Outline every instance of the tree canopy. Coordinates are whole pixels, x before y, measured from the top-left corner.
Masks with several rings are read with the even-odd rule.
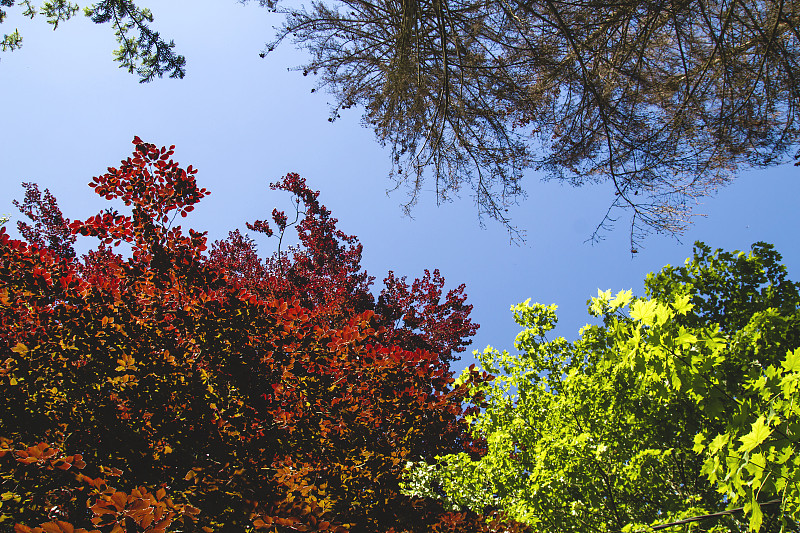
[[[630,214],[630,230],[633,243],[652,230],[675,234],[687,229],[696,203],[730,181],[741,169],[783,163],[798,146],[800,9],[793,0],[638,2],[471,0],[342,0],[313,2],[306,8],[271,0],[260,0],[258,4],[286,15],[283,25],[261,54],[266,55],[285,39],[309,51],[311,59],[297,70],[319,76],[319,83],[336,97],[329,120],[335,120],[343,109],[358,106],[364,109],[364,122],[391,151],[393,182],[410,193],[405,208],[411,210],[429,181],[433,182],[437,201],[448,201],[469,189],[480,213],[501,221],[518,237],[508,210],[527,194],[523,179],[529,168],[576,186],[610,182],[613,191],[606,216],[597,227],[597,237],[624,213]],[[112,24],[120,45],[114,59],[145,82],[167,73],[172,77],[183,77],[186,60],[148,26],[154,15],[131,0],[102,0],[84,10],[95,22]],[[75,14],[79,6],[65,0],[47,1],[38,9],[54,27]],[[5,35],[1,49],[14,49],[22,43],[17,31]],[[33,17],[38,8],[23,0],[24,14]],[[13,6],[17,0],[0,0],[0,6]]]
[[[703,531],[800,531],[800,407],[797,402],[800,382],[800,285],[787,279],[778,253],[769,245],[757,243],[750,254],[715,251],[698,243],[694,257],[678,268],[668,266],[646,279],[646,297],[634,298],[631,292],[601,292],[590,300],[589,312],[603,323],[584,327],[577,341],[545,338],[556,322],[555,307],[525,302],[513,307],[515,321],[525,328],[516,338],[517,355],[488,348],[480,357],[482,370],[497,375],[494,380],[471,384],[471,392],[484,402],[485,409],[471,417],[473,436],[487,439],[489,452],[479,460],[459,452],[409,466],[405,488],[408,493],[443,499],[451,509],[497,509],[541,532],[642,532],[689,524]]]
[[[509,225],[507,208],[524,195],[523,174],[528,167],[543,170],[549,176],[577,186],[611,181],[615,195],[603,227],[614,221],[617,207],[630,211],[633,240],[650,230],[679,234],[690,221],[692,204],[727,182],[739,168],[780,163],[798,142],[798,53],[800,42],[798,6],[792,1],[731,1],[635,2],[472,0],[366,1],[362,0],[316,1],[308,7],[282,6],[274,0],[259,0],[287,15],[285,24],[266,52],[286,38],[311,52],[311,60],[301,70],[319,75],[320,83],[337,96],[333,119],[341,109],[357,105],[365,107],[364,121],[392,151],[395,181],[410,190],[409,207],[414,205],[427,177],[433,180],[438,200],[449,200],[463,187],[471,189],[480,211]]]
[[[249,223],[250,230],[279,235],[295,227],[300,244],[262,260],[250,238],[236,231],[207,250],[205,234],[173,225],[177,215],[187,216],[208,193],[195,183],[196,169],[173,162],[173,148],[159,148],[135,138],[133,155],[91,181],[96,194],[125,205],[127,215],[112,207],[83,221],[63,218],[54,198],[29,183],[20,209],[30,221],[19,225],[29,242],[14,240],[0,227],[0,530],[21,533],[212,531],[318,531],[387,532],[524,531],[524,527],[473,513],[444,510],[439,503],[401,495],[399,481],[405,462],[460,451],[479,457],[486,444],[470,437],[463,417],[476,408],[462,403],[464,386],[455,387],[447,363],[461,353],[475,331],[463,286],[443,292],[444,281],[438,270],[410,283],[390,273],[377,299],[369,290],[373,280],[360,268],[361,244],[337,228],[337,221],[298,175],[291,174],[272,186],[295,195],[297,211],[292,217],[274,209],[271,220]],[[100,245],[76,259],[70,237],[96,236]],[[124,241],[132,251],[127,258],[115,252],[114,245]]]

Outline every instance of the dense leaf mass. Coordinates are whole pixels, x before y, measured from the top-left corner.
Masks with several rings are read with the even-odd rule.
[[[0,530],[63,532],[85,531],[264,531],[441,532],[498,530],[500,523],[472,513],[444,511],[439,503],[400,495],[398,479],[406,462],[462,450],[477,458],[484,448],[465,431],[464,387],[454,387],[447,364],[475,332],[461,286],[442,297],[443,280],[437,271],[410,284],[391,275],[378,301],[368,291],[371,281],[359,265],[361,250],[356,238],[338,231],[336,221],[296,174],[274,185],[297,196],[299,246],[262,262],[249,238],[236,231],[207,255],[205,234],[171,225],[177,213],[184,216],[209,192],[197,186],[193,167],[182,168],[172,160],[173,151],[136,140],[134,155],[91,182],[96,193],[130,207],[130,215],[112,209],[69,225],[73,233],[98,237],[102,244],[78,261],[63,253],[64,241],[17,241],[0,231]],[[31,198],[25,207],[31,214],[58,210],[54,201]],[[281,235],[293,223],[276,210],[272,219]],[[133,252],[126,259],[113,251],[114,243],[126,242]],[[54,226],[30,235],[49,235],[61,219],[48,215]],[[255,222],[252,229],[271,232],[268,222]],[[503,530],[520,530],[506,523]]]
[[[444,499],[451,509],[497,507],[542,532],[640,532],[682,527],[697,531],[734,532],[753,531],[789,533],[800,531],[800,408],[800,284],[790,281],[778,254],[769,244],[757,243],[750,254],[721,252],[698,243],[694,257],[679,267],[668,266],[646,278],[647,298],[634,298],[631,291],[602,291],[590,301],[589,311],[603,323],[585,326],[576,341],[545,338],[556,322],[555,307],[526,302],[513,307],[514,318],[524,329],[516,338],[517,355],[489,349],[480,356],[483,370],[497,374],[496,380],[471,384],[471,389],[484,395],[487,407],[472,421],[474,434],[487,439],[488,452],[478,460],[463,453],[441,457],[437,464],[421,463],[409,471],[406,492]]]

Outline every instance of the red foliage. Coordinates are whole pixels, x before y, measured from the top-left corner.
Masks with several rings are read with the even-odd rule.
[[[409,288],[405,277],[397,279],[391,270],[384,281],[385,287],[381,293],[375,310],[386,320],[393,323],[394,327],[389,335],[390,341],[405,346],[409,349],[420,348],[438,353],[441,361],[451,361],[457,358],[453,352],[463,352],[471,342],[468,338],[474,335],[478,327],[469,317],[473,306],[465,304],[464,284],[447,292],[444,302],[442,302],[442,291],[445,282],[437,268],[432,274],[427,269],[423,278],[414,280]]]
[[[90,522],[94,526],[113,531],[139,531],[149,533],[163,533],[174,522],[184,523],[193,520],[200,510],[189,505],[174,503],[162,486],[153,494],[143,487],[134,488],[129,494],[109,486],[106,477],[119,477],[122,472],[117,469],[99,467],[101,477],[93,478],[74,471],[83,469],[87,466],[80,454],[69,456],[43,442],[30,447],[16,445],[8,439],[0,437],[0,458],[5,470],[10,470],[14,478],[20,481],[13,489],[20,491],[20,485],[33,484],[38,491],[29,495],[34,497],[25,504],[38,504],[43,497],[50,521],[42,523],[39,527],[32,527],[17,523],[14,527],[15,533],[102,533],[96,528],[90,532],[82,528],[75,528],[73,524],[62,518],[69,518],[69,510],[76,511],[71,503],[78,499],[85,501],[91,515]],[[66,481],[72,476],[80,485],[69,487],[71,483],[59,484],[56,490],[42,491],[43,485],[58,485],[52,481]],[[21,500],[15,492],[5,492],[3,500]]]
[[[229,238],[214,244],[210,260],[234,276],[237,281],[264,296],[296,300],[319,317],[325,315],[331,320],[366,311],[375,311],[377,324],[384,327],[382,341],[389,345],[396,344],[408,350],[424,349],[436,353],[442,362],[450,362],[469,345],[478,327],[468,318],[473,306],[465,304],[464,284],[443,295],[444,279],[437,269],[408,284],[405,277],[399,279],[390,271],[377,301],[370,291],[374,279],[361,268],[362,247],[357,238],[338,230],[329,210],[318,201],[319,192],[311,191],[304,180],[295,174],[289,174],[281,182],[271,184],[272,189],[290,191],[297,199],[297,215],[295,223],[289,224],[287,215],[273,209],[273,219],[282,238],[288,227],[296,226],[300,245],[287,254],[277,254],[265,262],[258,257],[254,241],[236,231],[231,232]],[[274,232],[266,220],[247,224],[249,229],[271,236]]]
[[[176,520],[181,531],[313,531],[400,532],[513,530],[512,525],[490,525],[474,514],[444,512],[438,503],[404,497],[397,484],[405,462],[463,450],[476,452],[463,420],[462,389],[453,390],[447,362],[474,331],[461,286],[442,297],[443,280],[437,271],[409,284],[391,274],[377,303],[368,290],[372,281],[360,267],[361,247],[356,238],[340,232],[329,212],[298,176],[290,175],[273,187],[291,192],[299,199],[296,225],[301,245],[261,262],[250,239],[235,231],[206,257],[205,234],[169,226],[176,213],[186,214],[207,192],[196,187],[191,166],[184,170],[171,160],[172,151],[136,140],[134,155],[92,182],[96,192],[109,199],[120,198],[131,208],[131,216],[109,211],[70,226],[75,233],[97,236],[102,244],[79,264],[39,245],[14,241],[0,228],[0,426],[6,453],[0,453],[0,492],[21,495],[3,502],[2,512],[19,524],[17,531],[69,532],[78,527],[106,532],[167,531]],[[127,260],[109,250],[109,243],[127,241],[133,252]],[[281,235],[291,226],[285,214],[275,211],[272,219]],[[9,445],[43,440],[51,444],[28,448]],[[256,222],[250,229],[271,233],[267,222]],[[111,489],[104,479],[122,473]],[[85,462],[86,466],[76,478],[72,471]]]

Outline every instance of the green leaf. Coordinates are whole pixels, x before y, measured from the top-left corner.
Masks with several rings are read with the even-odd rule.
[[[698,339],[696,336],[690,333],[683,327],[681,327],[678,335],[675,340],[676,345],[685,346],[697,343]]]
[[[613,299],[609,302],[609,306],[613,309],[616,309],[620,307],[623,307],[629,304],[633,297],[632,290],[618,292]]]
[[[609,306],[609,301],[611,297],[611,290],[602,291],[598,287],[598,296],[590,299],[591,303],[589,310],[590,314],[594,316],[600,316],[604,314],[606,310]]]
[[[672,305],[672,306],[676,313],[680,315],[684,315],[688,313],[694,306],[694,304],[690,303],[691,297],[690,295],[684,295],[676,298]]]
[[[709,446],[709,451],[712,455],[717,453],[720,450],[728,443],[729,439],[729,435],[725,434],[718,434],[712,441]]]
[[[751,432],[740,439],[743,444],[739,451],[743,452],[749,452],[758,446],[768,438],[773,431],[766,425],[764,416],[762,414],[752,426]]]
[[[800,371],[800,347],[793,352],[789,351],[787,354],[786,358],[781,364],[786,372],[795,372]]]
[[[763,519],[763,514],[761,510],[760,506],[756,499],[754,495],[752,500],[750,504],[750,510],[752,513],[750,518],[749,527],[751,531],[760,531]]]
[[[657,301],[653,300],[637,300],[632,305],[630,315],[633,319],[641,322],[647,325],[652,325],[654,319],[656,314]]]
[[[705,437],[702,433],[698,433],[694,438],[694,442],[693,451],[699,454],[706,448],[705,441]]]
[[[46,17],[49,24],[53,25],[53,29],[57,28],[60,22],[68,20],[74,16],[79,9],[79,6],[65,0],[55,0],[53,1],[47,1],[42,5],[41,12]]]
[[[678,391],[680,390],[682,385],[682,381],[677,373],[674,373],[671,378],[671,380],[672,386],[674,390]]]
[[[474,435],[489,436],[489,453],[471,465],[454,461],[443,465],[417,495],[442,496],[480,513],[484,509],[481,491],[497,495],[498,508],[537,531],[548,529],[545,524],[557,524],[556,529],[573,532],[608,531],[607,474],[613,474],[624,508],[618,508],[626,531],[646,531],[642,517],[657,517],[660,524],[706,513],[706,507],[746,507],[743,519],[756,531],[764,520],[756,498],[769,499],[785,490],[785,511],[795,517],[800,501],[786,489],[799,477],[795,437],[800,431],[800,351],[795,316],[800,305],[799,284],[777,283],[783,278],[775,255],[712,254],[710,249],[699,246],[701,254],[685,268],[666,268],[646,281],[647,297],[629,301],[629,317],[608,315],[632,297],[629,290],[612,297],[603,290],[590,303],[592,314],[604,316],[603,324],[584,327],[578,340],[557,345],[540,335],[535,342],[516,342],[528,357],[506,357],[501,365],[481,369],[499,375],[486,390],[485,407],[471,422]],[[670,465],[678,456],[688,472],[703,478],[691,488],[673,474]],[[541,376],[535,384],[521,385],[530,376]],[[757,253],[770,254],[770,249],[760,245]],[[653,499],[640,506],[642,493]]]
[[[666,323],[669,319],[673,317],[673,313],[671,311],[668,306],[661,305],[657,305],[655,309],[656,321],[656,325],[660,326]]]

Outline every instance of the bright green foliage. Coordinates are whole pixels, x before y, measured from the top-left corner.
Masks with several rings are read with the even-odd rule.
[[[693,450],[704,457],[703,472],[733,506],[743,505],[751,530],[759,530],[768,511],[774,515],[778,509],[762,509],[758,503],[780,498],[779,516],[795,528],[800,514],[800,457],[797,453],[799,436],[798,381],[800,377],[800,321],[798,285],[786,279],[786,270],[780,263],[780,256],[769,245],[757,243],[750,254],[712,252],[700,245],[695,260],[682,269],[667,268],[647,281],[648,294],[664,303],[672,293],[691,294],[696,309],[683,315],[670,311],[670,320],[656,327],[647,327],[641,323],[628,324],[622,331],[643,338],[638,346],[623,353],[624,362],[639,367],[645,389],[657,381],[671,383],[670,396],[685,395],[694,399],[704,419]],[[698,339],[685,339],[687,330],[694,332]],[[664,361],[653,366],[646,361]]]
[[[728,509],[740,511],[689,523],[693,531],[798,531],[800,458],[797,453],[800,411],[800,321],[798,285],[788,280],[779,256],[769,244],[757,243],[750,254],[714,252],[698,243],[694,257],[681,268],[667,267],[646,279],[647,298],[634,298],[631,292],[601,292],[589,301],[589,313],[602,319],[602,325],[586,325],[575,343],[560,337],[549,342],[544,335],[556,325],[555,307],[525,302],[512,308],[516,322],[525,329],[516,337],[516,356],[489,348],[479,356],[484,371],[497,375],[495,380],[472,385],[472,393],[485,402],[483,411],[471,420],[474,433],[487,439],[489,452],[477,462],[462,454],[439,457],[437,464],[418,464],[408,470],[406,492],[446,499],[451,506],[478,509],[498,507],[515,519],[549,532],[639,531]]]

